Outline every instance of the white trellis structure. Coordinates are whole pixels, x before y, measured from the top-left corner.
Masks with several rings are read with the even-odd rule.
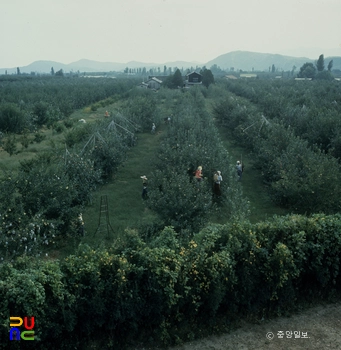
[[[84,146],[81,152],[80,151],[80,155],[82,155],[87,147],[91,147],[91,149],[94,149],[96,144],[96,141],[98,141],[104,144],[107,144],[105,140],[97,130],[96,132],[91,135],[89,139]]]
[[[128,126],[132,127],[134,131],[135,132],[139,130],[140,130],[141,126],[136,123],[128,119],[121,114],[123,113],[117,112],[115,117],[117,121],[120,120],[124,121],[126,124],[126,129],[128,129]]]
[[[243,128],[243,132],[244,132],[258,123],[261,122],[261,125],[259,129],[258,134],[259,134],[264,124],[267,125],[271,125],[271,124],[266,118],[263,114],[262,114],[260,118],[260,120],[258,120],[253,123],[244,129]]]

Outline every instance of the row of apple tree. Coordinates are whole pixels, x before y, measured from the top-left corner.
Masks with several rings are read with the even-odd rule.
[[[213,210],[218,210],[226,217],[245,217],[248,213],[248,204],[242,193],[242,189],[237,182],[235,166],[228,153],[222,144],[217,130],[206,108],[206,101],[200,90],[194,88],[184,93],[180,91],[169,92],[169,100],[165,99],[164,104],[168,109],[170,120],[166,120],[165,130],[161,136],[159,151],[154,155],[156,171],[150,175],[148,183],[148,200],[146,204],[158,214],[164,225],[171,225],[178,231],[196,231],[205,224]],[[213,179],[215,171],[220,171],[223,179],[220,185],[221,194],[213,192]],[[193,177],[198,167],[202,167],[202,181]]]
[[[336,158],[320,149],[317,145],[311,145],[305,138],[298,135],[296,129],[277,118],[269,118],[260,105],[256,105],[247,99],[238,96],[225,90],[226,95],[216,102],[214,109],[215,115],[221,125],[229,130],[231,137],[237,142],[250,150],[256,167],[261,170],[264,181],[269,187],[273,200],[283,206],[300,213],[312,213],[319,212],[332,213],[339,212],[341,207],[341,188],[339,184],[341,173],[340,164]]]
[[[309,217],[298,215],[275,217],[269,221],[251,224],[247,221],[232,222],[225,225],[209,225],[185,243],[173,228],[167,227],[148,244],[134,231],[126,231],[126,240],[110,248],[94,249],[86,245],[81,245],[76,253],[60,261],[24,257],[0,265],[0,349],[9,349],[9,316],[34,317],[34,349],[58,349],[83,348],[88,345],[103,348],[115,348],[136,347],[146,342],[152,342],[151,346],[167,345],[192,340],[218,329],[220,325],[231,325],[241,317],[251,316],[260,319],[296,312],[301,303],[338,297],[341,292],[341,234],[341,218],[339,214],[331,215],[316,214]],[[20,341],[21,348],[25,350],[27,342]]]
[[[253,103],[256,104],[268,119],[279,121],[284,125],[293,129],[295,135],[307,140],[310,146],[317,145],[323,152],[327,152],[337,158],[341,158],[341,85],[339,81],[275,81],[255,80],[253,81],[234,81],[225,83],[226,88],[237,95],[246,98]]]
[[[94,104],[99,101],[107,98],[111,99],[108,103],[116,100],[123,95],[137,83],[134,79],[117,79],[103,78],[95,79],[76,77],[23,76],[14,77],[0,76],[0,132],[7,133],[20,133],[26,129],[32,131],[38,129],[43,125],[51,125],[57,121],[67,118],[77,109]]]
[[[57,144],[49,151],[39,154],[33,159],[21,161],[18,170],[2,174],[0,181],[0,243],[1,259],[11,259],[15,256],[22,255],[40,255],[45,247],[56,246],[62,241],[70,237],[76,237],[82,234],[82,219],[79,215],[83,210],[84,206],[91,202],[93,191],[106,179],[112,178],[118,168],[126,158],[127,150],[135,145],[137,131],[141,129],[140,125],[130,119],[135,117],[123,114],[131,111],[126,106],[122,113],[113,110],[111,118],[99,120],[95,123],[78,123],[64,133],[64,145],[60,148]],[[126,104],[132,104],[132,100],[138,97],[128,96]]]

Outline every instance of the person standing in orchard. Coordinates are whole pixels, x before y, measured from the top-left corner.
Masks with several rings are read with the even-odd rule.
[[[214,180],[214,194],[219,197],[220,195],[221,197],[221,190],[220,185],[223,180],[221,174],[221,173],[219,170],[215,172],[213,180]]]
[[[243,167],[242,163],[238,160],[236,166],[237,173],[238,179],[237,181],[241,181],[243,172]]]
[[[143,187],[142,190],[142,199],[147,199],[148,196],[147,183],[148,180],[147,177],[144,175],[140,177],[142,180]]]
[[[198,167],[195,173],[195,177],[199,184],[202,180],[202,166],[198,166]]]

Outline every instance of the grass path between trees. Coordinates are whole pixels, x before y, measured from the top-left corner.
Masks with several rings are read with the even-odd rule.
[[[243,188],[243,192],[250,202],[250,206],[251,214],[249,218],[252,223],[264,220],[273,216],[274,215],[284,215],[289,213],[286,209],[276,206],[271,200],[266,187],[263,182],[260,171],[254,167],[254,162],[252,158],[252,154],[243,147],[233,142],[226,129],[219,127],[219,133],[224,146],[228,151],[233,160],[237,161],[238,160],[244,162],[244,170],[242,178],[241,185]]]
[[[124,231],[125,228],[134,226],[151,221],[156,216],[151,211],[147,209],[142,198],[142,179],[139,177],[143,175],[149,176],[153,170],[153,158],[156,153],[161,135],[161,131],[153,135],[149,133],[138,134],[137,145],[128,151],[127,159],[114,176],[113,180],[104,185],[95,193],[94,197],[93,204],[87,208],[83,216],[85,223],[86,236],[83,242],[90,243],[95,243],[99,240],[107,239],[107,233],[100,229],[93,238],[93,236],[97,229],[99,221],[99,209],[101,196],[107,195],[108,201],[108,205],[109,219],[114,232],[110,232],[110,239],[117,236]]]

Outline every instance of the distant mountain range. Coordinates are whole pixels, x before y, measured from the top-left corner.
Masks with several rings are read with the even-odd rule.
[[[61,69],[66,73],[71,72],[118,72],[123,71],[126,67],[131,68],[144,68],[159,67],[163,73],[163,66],[172,67],[177,67],[186,69],[191,67],[204,66],[210,68],[215,64],[221,68],[228,70],[233,67],[235,71],[241,70],[246,71],[268,71],[274,64],[277,71],[285,71],[292,70],[293,66],[296,66],[297,72],[304,63],[309,62],[315,63],[318,57],[314,60],[309,58],[303,57],[283,56],[285,55],[242,51],[234,51],[219,56],[212,60],[206,63],[180,61],[168,62],[160,64],[156,63],[150,63],[131,61],[126,63],[108,62],[101,62],[84,59],[68,64],[52,61],[36,61],[27,66],[19,67],[21,73],[50,73],[52,66],[55,72]],[[341,57],[325,57],[326,68],[330,60],[333,60],[333,69],[341,69]],[[17,72],[17,67],[11,68],[0,68],[0,74],[12,74]]]
[[[21,73],[29,73],[33,72],[40,73],[50,73],[52,66],[55,73],[61,69],[66,73],[73,72],[118,72],[123,71],[126,67],[131,68],[143,68],[160,67],[160,70],[163,72],[164,65],[168,67],[190,68],[191,67],[202,66],[202,63],[196,62],[189,62],[181,61],[167,62],[162,64],[154,63],[148,63],[135,61],[131,61],[126,63],[108,62],[102,62],[84,59],[68,64],[52,61],[36,61],[26,66],[18,67]],[[10,68],[0,68],[0,74],[10,74],[17,73],[17,67]]]
[[[221,55],[214,59],[206,63],[206,67],[209,68],[215,64],[222,69],[229,69],[233,67],[235,70],[256,71],[267,71],[272,68],[273,63],[275,65],[275,69],[279,71],[291,71],[294,65],[296,66],[297,72],[304,63],[309,62],[315,63],[317,61],[318,57],[314,60],[309,58],[303,57],[283,56],[285,55],[252,52],[244,51],[235,51]],[[341,57],[324,57],[326,70],[330,60],[333,60],[333,69],[341,69]]]

